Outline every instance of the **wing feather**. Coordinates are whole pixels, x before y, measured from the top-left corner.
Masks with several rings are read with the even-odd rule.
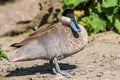
[[[43,35],[48,32],[53,31],[54,31],[55,27],[56,26],[49,26],[51,25],[43,27],[41,29],[31,34],[26,38],[20,42],[19,43],[15,43],[11,45],[10,46],[10,47],[14,47],[18,48],[27,44],[31,42],[37,42],[38,36],[39,38],[42,34]]]

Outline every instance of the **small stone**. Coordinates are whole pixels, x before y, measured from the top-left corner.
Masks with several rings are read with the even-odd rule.
[[[107,80],[112,80],[110,79],[104,79]]]
[[[43,77],[41,76],[40,73],[36,73],[36,76],[39,78]]]
[[[112,76],[115,76],[114,72],[113,74],[112,72]]]
[[[42,78],[47,78],[49,76],[42,76]]]
[[[93,67],[94,66],[90,65],[88,67],[89,72],[93,72]]]
[[[34,80],[31,78],[29,78],[29,80]]]
[[[88,68],[93,68],[93,66],[91,65],[89,65]]]
[[[97,77],[101,77],[103,74],[103,72],[99,72],[97,75]]]
[[[21,69],[19,68],[14,69],[17,71],[18,71]]]
[[[36,75],[40,75],[40,73],[36,73]]]
[[[99,66],[104,66],[104,64],[99,64]]]
[[[88,73],[85,71],[80,71],[80,75],[84,75]]]
[[[94,62],[93,60],[93,63],[97,63],[96,59]]]

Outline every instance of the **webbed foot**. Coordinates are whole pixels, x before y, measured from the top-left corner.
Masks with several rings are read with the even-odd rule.
[[[54,61],[49,62],[53,65],[53,73],[56,74],[60,74],[67,77],[71,77],[75,75],[74,74],[70,74],[70,73],[64,70],[61,70],[59,66],[57,58],[56,57],[52,60]]]
[[[64,76],[70,77],[74,76],[74,75],[68,72],[69,71],[61,70],[62,71],[58,72]]]

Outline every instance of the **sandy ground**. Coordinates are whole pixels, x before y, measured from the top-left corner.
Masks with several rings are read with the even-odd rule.
[[[75,74],[75,76],[73,76],[70,78],[64,77],[66,76],[57,75],[53,75],[52,72],[50,65],[49,66],[48,61],[41,60],[37,60],[21,62],[10,62],[5,60],[1,61],[0,62],[0,76],[3,76],[7,79],[5,80],[120,80],[120,35],[116,33],[109,31],[111,32],[98,33],[100,34],[90,36],[88,45],[81,51],[76,54],[69,57],[60,61],[59,62],[61,69],[69,71],[71,73]],[[15,53],[17,49],[9,47],[10,44],[21,41],[22,40],[31,33],[33,32],[31,31],[28,32],[14,36],[13,37],[9,36],[0,37],[0,43],[1,47],[10,59]],[[7,20],[1,20],[5,22],[0,22],[0,26],[2,26],[6,24],[6,22],[8,26],[12,26],[9,22],[10,20],[14,21],[10,23],[14,23],[17,26],[15,23],[18,21],[31,19],[35,16],[35,12],[34,14],[30,14],[33,16],[31,17],[29,17],[30,15],[24,15],[24,14],[20,16],[25,16],[22,18],[15,19],[15,22],[12,17],[7,16],[7,11],[6,12],[4,11],[6,8],[1,5],[0,8],[0,12],[2,8],[5,8],[0,14],[4,13],[3,12],[6,13],[6,15],[4,14],[4,16],[0,15],[0,19],[2,19],[1,17],[5,18]],[[34,0],[30,0],[29,2],[34,3]],[[22,0],[20,1],[24,1],[27,3],[28,0]],[[0,80],[4,80],[1,77],[0,78]],[[11,4],[6,4],[7,6]],[[9,27],[5,28],[4,26],[4,29],[6,29]],[[24,17],[28,16],[27,17],[27,18]],[[37,9],[36,12],[37,14]]]
[[[20,23],[19,25],[17,24],[22,21],[24,22],[25,21],[29,21],[33,19],[39,11],[39,6],[38,4],[39,0],[29,0],[29,3],[28,0],[15,0],[17,1],[10,2],[6,2],[6,4],[2,5],[0,5],[0,31],[1,29],[0,34],[0,36],[5,34],[10,31],[15,29],[16,28],[21,27]],[[11,0],[7,0],[9,1]]]

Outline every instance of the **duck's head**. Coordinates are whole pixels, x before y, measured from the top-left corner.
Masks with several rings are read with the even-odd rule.
[[[69,25],[75,32],[81,32],[81,30],[77,23],[76,23],[73,11],[72,9],[66,9],[63,13],[61,19],[63,24]]]

